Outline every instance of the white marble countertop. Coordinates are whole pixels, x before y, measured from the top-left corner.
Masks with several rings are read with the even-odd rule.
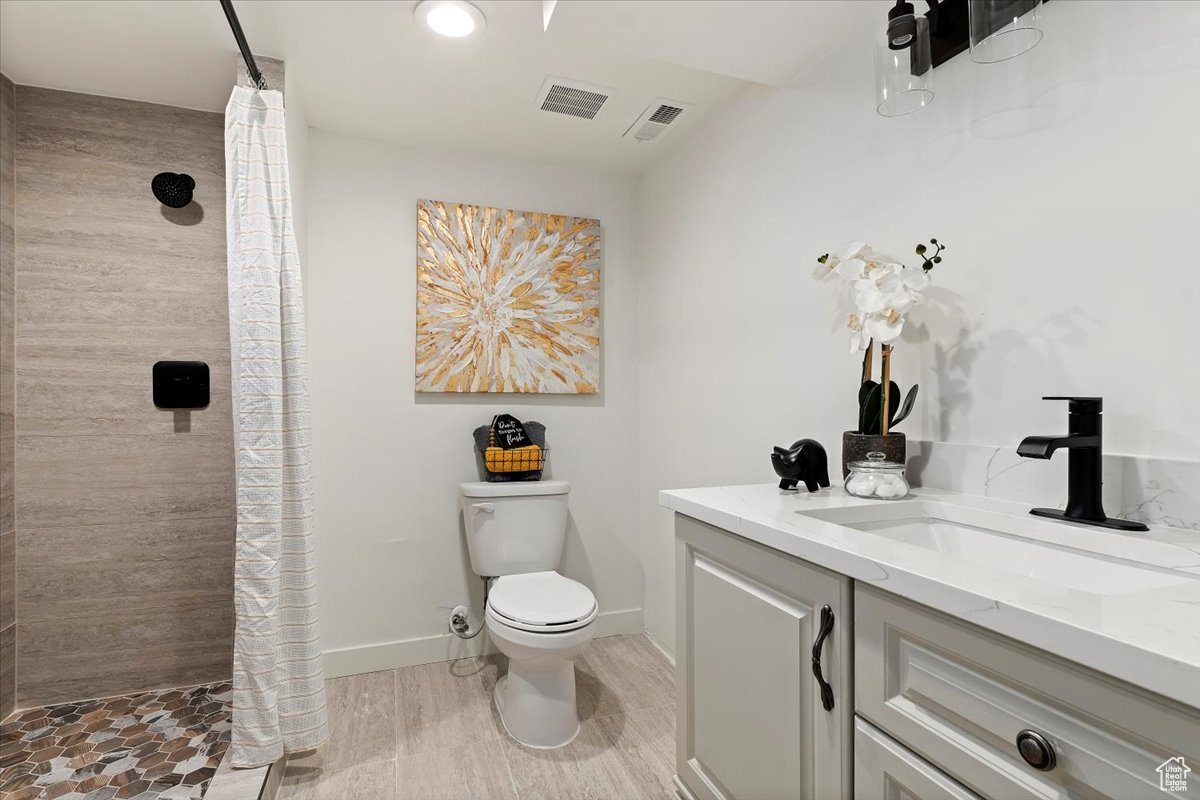
[[[1038,532],[1039,541],[1063,551],[1091,553],[1103,562],[1104,577],[1091,592],[1088,577],[1078,574],[1059,580],[1029,568],[1030,558],[1014,556],[981,563],[956,556],[952,548],[932,549],[858,530],[805,514],[887,503],[850,497],[840,487],[811,493],[783,491],[771,484],[660,491],[659,505],[775,549],[1055,654],[1195,708],[1200,708],[1200,534],[1194,531],[1152,526],[1151,533],[1132,534],[1029,517],[1027,504],[917,487],[908,500],[940,502],[991,514],[1003,514]],[[1147,581],[1147,571],[1125,560],[1148,565],[1155,574]],[[1121,586],[1121,569],[1128,570],[1129,585]]]

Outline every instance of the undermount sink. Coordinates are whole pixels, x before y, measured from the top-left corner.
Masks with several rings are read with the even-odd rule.
[[[1168,568],[1169,561],[1155,564],[1155,544],[1110,533],[936,501],[910,500],[796,513],[942,554],[963,561],[1001,570],[1052,585],[1089,594],[1110,596],[1143,592],[1200,580],[1198,576]]]

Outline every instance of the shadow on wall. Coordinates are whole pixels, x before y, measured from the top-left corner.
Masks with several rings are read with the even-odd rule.
[[[568,516],[563,555],[560,560],[560,565],[571,564],[571,571],[575,580],[594,590],[596,585],[591,563],[587,556],[587,551],[573,513],[569,511]]]
[[[180,226],[193,226],[201,223],[204,219],[205,214],[203,206],[197,201],[194,200],[182,208],[174,208],[164,205],[160,206],[161,215],[167,221]]]
[[[948,433],[951,412],[970,418],[972,402],[972,374],[977,360],[983,349],[981,343],[973,340],[976,332],[970,327],[958,329],[961,320],[968,319],[960,294],[932,284],[925,292],[925,302],[921,310],[921,320],[906,328],[902,338],[903,342],[930,346],[918,348],[923,363],[926,352],[933,351],[932,371],[922,364],[922,380],[931,371],[936,387],[938,416],[932,438],[942,440]],[[952,335],[954,340],[948,344],[943,341]]]
[[[923,375],[931,375],[936,384],[938,417],[927,436],[938,441],[957,440],[969,435],[973,398],[982,393],[997,395],[1004,390],[1005,378],[1003,372],[974,375],[976,363],[986,350],[992,363],[1001,363],[1024,374],[1046,376],[1048,380],[1068,373],[1062,354],[1064,348],[1077,350],[1087,345],[1088,329],[1101,325],[1100,321],[1078,306],[1047,316],[1024,329],[1010,327],[982,330],[976,327],[965,327],[957,331],[954,341],[946,343],[947,333],[955,330],[955,321],[968,318],[954,293],[939,289],[929,292],[938,301],[924,310],[926,318],[912,327],[912,341],[929,343],[933,358],[932,365],[922,367]],[[1053,385],[1044,386],[1046,392],[1057,391]]]
[[[906,327],[900,340],[907,345],[920,345],[922,377],[935,380],[938,418],[926,435],[938,441],[968,435],[974,397],[983,392],[995,395],[1002,391],[1005,377],[1002,373],[975,374],[976,363],[986,350],[994,363],[1001,363],[1024,374],[1050,376],[1067,374],[1061,354],[1064,348],[1077,350],[1086,346],[1090,329],[1098,327],[1103,323],[1080,306],[1075,306],[1047,316],[1021,329],[1011,327],[984,329],[963,325],[962,321],[972,318],[958,293],[936,285],[926,290],[920,320]],[[933,364],[925,363],[924,352],[933,352]],[[951,432],[955,422],[959,427]]]

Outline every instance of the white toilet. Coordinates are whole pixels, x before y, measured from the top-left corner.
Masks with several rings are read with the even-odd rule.
[[[459,484],[469,554],[474,572],[482,576],[494,576],[485,611],[486,626],[493,643],[510,659],[508,672],[495,687],[495,700],[506,729],[517,741],[535,748],[561,747],[573,740],[579,731],[573,660],[593,637],[598,607],[591,589],[554,571],[560,562],[565,536],[569,482],[551,481],[494,483],[476,482]]]

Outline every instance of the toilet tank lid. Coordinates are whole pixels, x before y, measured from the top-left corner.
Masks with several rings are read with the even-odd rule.
[[[460,494],[466,497],[508,497],[558,495],[569,493],[570,485],[568,481],[562,480],[545,480],[537,481],[483,482],[465,482],[459,484]]]

